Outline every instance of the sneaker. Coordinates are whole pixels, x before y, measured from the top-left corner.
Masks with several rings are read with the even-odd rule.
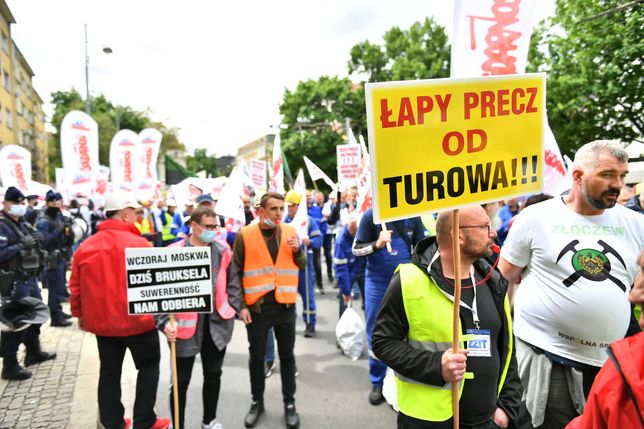
[[[124,421],[124,425],[123,429],[130,429],[132,424],[132,420],[129,418],[125,418]]]
[[[73,323],[72,321],[64,318],[63,318],[59,320],[51,320],[50,325],[53,327],[68,327],[72,325]]]
[[[24,362],[25,366],[29,366],[51,360],[56,358],[56,353],[52,353],[41,351],[36,352],[38,353],[27,353],[25,357]]]
[[[274,361],[266,361],[265,364],[265,378],[269,378],[273,373],[276,368],[276,365]]]
[[[312,324],[307,324],[304,333],[304,337],[309,338],[311,338],[315,336],[315,326]]]
[[[295,405],[291,403],[285,406],[285,417],[286,425],[287,429],[295,429],[299,428],[300,422],[299,416],[295,409]]]
[[[245,427],[250,428],[255,427],[260,417],[264,412],[264,408],[263,401],[252,401],[250,409],[245,418]]]
[[[317,290],[318,293],[322,295],[326,295],[324,294],[326,293],[323,287],[318,287]]]
[[[223,425],[220,423],[216,423],[214,420],[208,424],[202,423],[202,429],[223,429]]]
[[[378,405],[385,401],[385,399],[382,393],[382,386],[374,386],[369,394],[369,402],[373,405]]]
[[[171,424],[170,420],[166,418],[157,418],[156,422],[153,425],[150,429],[169,429]]]

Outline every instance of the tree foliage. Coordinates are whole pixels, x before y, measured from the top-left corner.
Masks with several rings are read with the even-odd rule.
[[[104,165],[109,165],[109,150],[111,141],[117,130],[117,123],[120,129],[129,129],[137,133],[145,128],[150,127],[158,129],[163,135],[160,151],[160,156],[171,149],[185,150],[184,146],[178,139],[178,128],[168,128],[159,122],[153,122],[146,113],[137,111],[128,106],[116,106],[103,96],[91,97],[92,118],[98,123],[99,143],[99,164]],[[73,89],[69,91],[58,91],[51,94],[54,111],[51,123],[57,131],[51,135],[48,145],[50,164],[50,180],[54,180],[56,167],[62,166],[60,150],[60,126],[65,115],[72,110],[85,111],[85,103],[83,98],[77,90]]]
[[[425,18],[424,22],[416,22],[407,30],[402,30],[398,27],[393,27],[384,34],[384,46],[365,41],[357,44],[350,50],[350,60],[348,64],[349,73],[357,73],[366,75],[369,82],[437,78],[449,76],[450,50],[448,39],[443,27],[439,25],[431,18]]]
[[[572,155],[578,147],[590,141],[602,138],[627,140],[641,139],[644,134],[644,116],[642,112],[642,89],[644,85],[644,74],[642,70],[644,11],[639,2],[626,3],[615,0],[580,0],[574,1],[556,0],[556,16],[538,29],[531,44],[529,71],[541,70],[548,73],[547,103],[549,122],[562,152]]]
[[[188,169],[196,173],[201,171],[205,171],[209,177],[217,177],[220,175],[218,170],[217,163],[217,157],[213,155],[208,155],[207,150],[208,149],[200,148],[199,149],[195,149],[193,155],[187,157],[186,165]]]

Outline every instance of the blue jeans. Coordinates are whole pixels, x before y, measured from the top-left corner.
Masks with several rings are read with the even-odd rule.
[[[373,278],[377,276],[371,276],[367,275],[365,286],[365,295],[364,299],[365,305],[365,313],[369,355],[369,375],[373,386],[382,386],[387,367],[383,362],[376,358],[372,351],[372,336],[378,311],[388,285],[390,279]]]
[[[63,279],[65,278],[65,270],[66,262],[60,262],[54,269],[50,269],[45,272],[45,286],[48,290],[48,306],[50,310],[52,321],[60,321],[63,319],[61,302],[65,294],[65,283]]]

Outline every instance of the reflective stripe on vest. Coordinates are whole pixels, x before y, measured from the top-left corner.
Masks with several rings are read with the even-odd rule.
[[[258,224],[252,224],[241,229],[244,245],[244,262],[242,283],[244,292],[244,298],[247,305],[252,305],[261,297],[273,290],[275,291],[275,298],[278,303],[287,304],[295,304],[297,297],[297,290],[299,269],[294,260],[293,251],[287,244],[288,238],[296,236],[296,231],[292,226],[280,223],[280,239],[277,258],[274,264],[267,246],[266,241]]]
[[[399,266],[404,308],[409,324],[409,330],[407,340],[412,347],[435,351],[447,350],[452,344],[452,326],[453,302],[444,295],[433,279],[415,265],[407,263]],[[445,421],[452,417],[452,401],[451,384],[436,386],[421,383],[396,374],[398,405],[401,412],[408,416],[427,421]],[[509,346],[499,382],[497,394],[499,394],[506,377],[512,353],[511,321],[509,311],[509,302],[506,295],[504,305],[507,327],[510,339]],[[470,335],[460,335],[460,347],[465,348],[464,342],[469,339]],[[465,379],[472,379],[474,375],[466,372]],[[462,395],[464,383],[460,382],[460,395]],[[459,329],[462,330],[459,320]]]
[[[176,334],[178,339],[187,339],[193,337],[195,333],[198,322],[198,313],[175,313],[175,319],[177,326],[177,332]]]

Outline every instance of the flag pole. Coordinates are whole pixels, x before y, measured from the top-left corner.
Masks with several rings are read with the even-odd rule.
[[[460,328],[460,301],[461,291],[460,260],[459,231],[459,210],[457,209],[452,212],[452,243],[454,274],[454,292],[453,315],[453,336],[452,347],[453,353],[458,353],[460,348],[459,346]],[[452,387],[453,417],[453,429],[459,429],[459,382],[453,382]]]
[[[176,429],[180,429],[179,412],[179,407],[178,384],[177,375],[176,352],[176,340],[170,343],[171,353],[172,380],[173,382],[173,393],[174,415],[174,421]],[[175,319],[174,314],[170,314],[170,324],[173,325],[175,324]]]

